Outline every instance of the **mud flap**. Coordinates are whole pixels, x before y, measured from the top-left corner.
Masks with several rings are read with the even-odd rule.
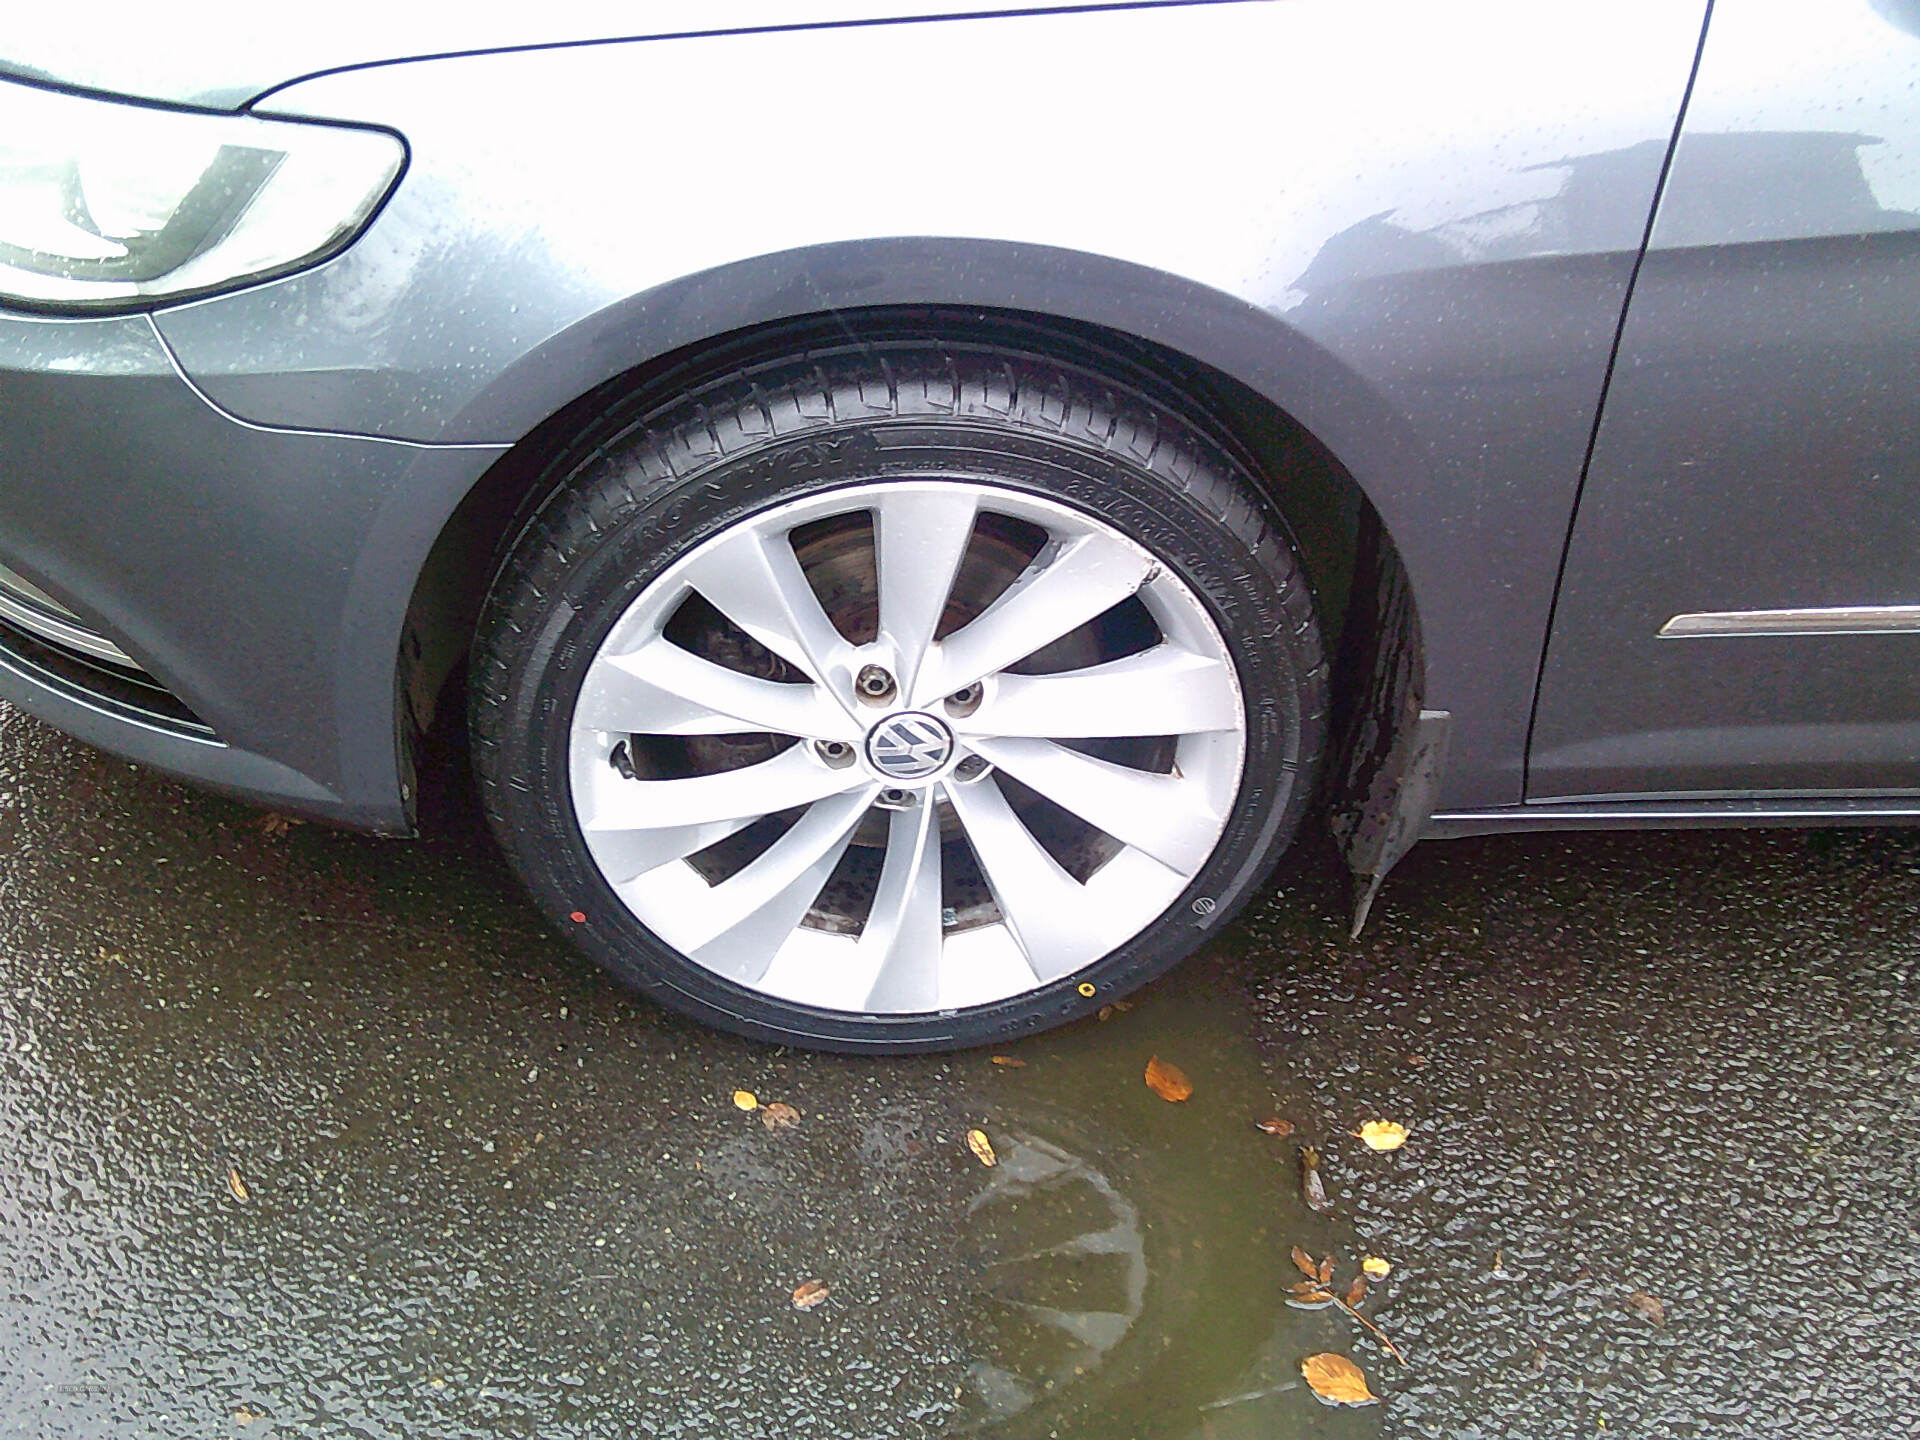
[[[1423,669],[1419,629],[1406,573],[1375,523],[1366,527],[1346,633],[1356,638],[1342,658],[1345,675],[1339,693],[1353,697],[1343,725],[1342,759],[1328,807],[1329,827],[1354,880],[1351,935],[1357,938],[1386,876],[1417,840],[1434,809],[1444,771],[1451,716],[1448,712],[1423,708]]]

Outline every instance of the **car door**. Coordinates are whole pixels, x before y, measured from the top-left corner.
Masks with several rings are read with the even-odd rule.
[[[1528,798],[1920,790],[1920,0],[1839,0],[1813,7],[1786,0],[1724,0],[1715,9],[1622,333],[1573,528],[1543,674],[1530,753]]]

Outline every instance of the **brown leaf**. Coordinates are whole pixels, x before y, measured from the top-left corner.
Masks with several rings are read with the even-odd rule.
[[[1171,1103],[1185,1102],[1193,1093],[1193,1086],[1189,1079],[1177,1066],[1161,1061],[1157,1055],[1150,1057],[1144,1072],[1145,1083],[1159,1097]]]
[[[1327,1196],[1318,1170],[1319,1158],[1317,1151],[1311,1147],[1303,1146],[1299,1150],[1301,1163],[1303,1197],[1309,1208],[1319,1213],[1328,1213],[1334,1208]]]
[[[1102,1023],[1108,1021],[1116,1012],[1114,1005],[1108,1004],[1101,1006],[1097,1013],[1097,1020]]]
[[[1001,1055],[990,1056],[992,1064],[1007,1068],[1026,1068],[1028,1062],[1021,1058]]]
[[[1300,1282],[1293,1287],[1286,1303],[1293,1308],[1302,1309],[1321,1309],[1333,1304],[1335,1299],[1331,1291],[1317,1286],[1311,1282]]]
[[[1301,1247],[1296,1245],[1291,1248],[1290,1257],[1293,1264],[1312,1282],[1319,1284],[1319,1274],[1318,1267],[1309,1254]]]
[[[1330,1285],[1333,1268],[1333,1260],[1332,1256],[1325,1256],[1321,1261],[1318,1268],[1317,1276],[1322,1285]]]
[[[1378,1403],[1378,1398],[1369,1391],[1364,1373],[1350,1360],[1338,1354],[1323,1353],[1309,1356],[1300,1363],[1301,1372],[1314,1394],[1324,1402],[1334,1405],[1363,1406]]]
[[[1273,1115],[1255,1122],[1255,1127],[1264,1133],[1278,1137],[1285,1137],[1293,1132],[1294,1127],[1291,1122],[1277,1115]]]
[[[816,1280],[809,1280],[801,1284],[793,1291],[791,1299],[794,1309],[802,1311],[808,1311],[822,1304],[828,1297],[830,1288],[826,1283]]]
[[[230,1166],[227,1178],[227,1188],[234,1199],[244,1203],[250,1200],[250,1192],[236,1166]]]
[[[1666,1320],[1664,1306],[1660,1299],[1646,1292],[1637,1290],[1627,1296],[1627,1303],[1657,1327],[1664,1327]]]
[[[990,1168],[997,1165],[997,1157],[988,1136],[980,1129],[971,1129],[967,1132],[966,1139],[969,1148],[982,1165]]]
[[[763,1124],[770,1130],[792,1128],[798,1125],[801,1117],[797,1109],[783,1102],[775,1102],[761,1108],[759,1113]]]
[[[259,817],[254,824],[265,835],[275,837],[287,834],[293,826],[303,825],[306,821],[274,812],[269,812]]]
[[[1354,1278],[1346,1293],[1345,1302],[1348,1307],[1358,1307],[1364,1299],[1367,1289],[1367,1282],[1364,1274],[1357,1274]]]

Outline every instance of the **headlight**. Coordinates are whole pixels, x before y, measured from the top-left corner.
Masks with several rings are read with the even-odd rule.
[[[124,310],[253,281],[317,261],[344,246],[378,207],[403,166],[405,146],[387,132],[333,125],[175,111],[76,96],[0,81],[0,302],[54,310]]]

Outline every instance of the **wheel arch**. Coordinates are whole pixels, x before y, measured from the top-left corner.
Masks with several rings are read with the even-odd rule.
[[[487,387],[458,419],[459,431],[520,437],[452,505],[417,573],[398,661],[406,724],[423,731],[454,708],[440,703],[462,668],[482,604],[505,551],[548,491],[546,478],[610,403],[652,393],[665,398],[752,355],[855,337],[889,327],[1010,339],[1062,360],[1121,366],[1153,382],[1240,450],[1274,514],[1295,537],[1339,657],[1336,672],[1364,686],[1368,665],[1347,655],[1362,640],[1341,625],[1355,576],[1369,586],[1381,572],[1403,577],[1408,571],[1389,516],[1394,499],[1425,470],[1424,453],[1402,420],[1359,376],[1280,317],[1216,289],[1144,266],[1045,246],[914,239],[820,246],[739,262],[678,280],[604,308],[531,350]],[[1421,660],[1415,584],[1394,611],[1408,631],[1396,648]],[[1336,691],[1336,756],[1354,699]],[[1361,598],[1351,614],[1389,614]]]

